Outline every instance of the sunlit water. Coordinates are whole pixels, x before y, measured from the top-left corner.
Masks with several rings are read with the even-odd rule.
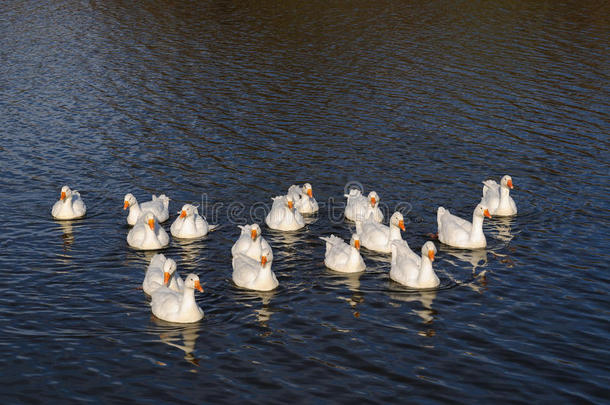
[[[381,3],[271,2],[235,3],[59,1],[44,3],[2,2],[0,65],[1,198],[0,392],[3,403],[107,402],[169,403],[320,402],[452,402],[603,403],[609,394],[608,204],[609,12],[602,2],[449,2]],[[415,292],[389,281],[389,256],[363,251],[368,270],[355,276],[334,273],[323,266],[324,246],[318,237],[334,233],[348,240],[353,225],[342,220],[345,187],[353,181],[378,192],[388,215],[397,207],[405,213],[408,242],[416,251],[436,229],[436,209],[440,204],[467,218],[481,196],[482,180],[510,174],[517,188],[512,192],[520,211],[514,219],[485,221],[488,249],[470,253],[439,245],[435,267],[442,283],[437,291]],[[143,201],[156,192],[172,197],[169,227],[183,203],[194,202],[221,228],[202,240],[189,243],[173,240],[164,253],[177,261],[180,274],[198,273],[207,292],[196,296],[206,315],[200,323],[180,326],[155,320],[140,286],[151,254],[128,249],[123,197],[129,191]],[[230,248],[240,232],[235,225],[262,219],[274,196],[307,180],[323,208],[302,231],[287,234],[262,228],[275,253],[273,267],[281,286],[270,293],[247,292],[232,285]],[[58,222],[49,213],[64,183],[80,191],[89,208],[85,220]]]

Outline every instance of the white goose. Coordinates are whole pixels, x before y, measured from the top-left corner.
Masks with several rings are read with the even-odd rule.
[[[344,195],[347,199],[345,211],[345,216],[348,220],[357,221],[364,221],[371,217],[373,221],[380,223],[382,222],[384,217],[379,206],[379,195],[374,191],[370,192],[367,197],[364,197],[358,189],[351,189],[349,194]]]
[[[399,212],[395,212],[390,219],[389,226],[384,225],[373,221],[371,217],[364,221],[356,221],[356,229],[361,241],[361,244],[368,249],[384,253],[391,253],[391,242],[394,240],[402,240],[400,231],[405,229],[403,215]]]
[[[509,194],[511,189],[513,189],[513,184],[511,176],[506,175],[501,178],[500,184],[493,180],[487,180],[483,182],[483,196],[481,200],[481,203],[487,206],[491,215],[496,216],[511,216],[517,214],[517,208],[515,202]]]
[[[198,276],[191,273],[186,278],[184,282],[184,288],[182,292],[177,292],[163,286],[154,291],[151,296],[151,304],[152,313],[158,318],[169,322],[182,323],[189,323],[198,321],[203,318],[204,313],[195,301],[194,292],[196,288],[199,292],[203,292]]]
[[[420,257],[415,254],[401,241],[394,241],[392,244],[392,255],[390,277],[392,280],[409,287],[421,289],[437,287],[441,282],[432,267],[436,250],[435,244],[429,241],[424,244],[421,249],[422,255]]]
[[[312,214],[318,212],[319,207],[317,202],[313,196],[313,190],[311,184],[305,183],[302,187],[295,185],[291,186],[288,191],[288,195],[292,198],[295,203],[296,209],[302,214]]]
[[[218,227],[218,225],[209,225],[203,217],[199,215],[197,207],[190,204],[185,204],[182,208],[180,215],[172,224],[170,228],[170,231],[173,236],[177,238],[191,239],[205,236],[210,231],[212,231]]]
[[[301,229],[305,226],[304,220],[301,214],[294,208],[294,201],[290,195],[286,196],[273,197],[273,204],[271,210],[265,219],[266,224],[273,229],[285,231],[289,231]]]
[[[266,247],[261,251],[260,262],[243,254],[239,254],[233,258],[232,263],[233,270],[232,279],[237,286],[253,290],[264,291],[269,291],[275,289],[279,284],[277,279],[271,268],[271,263],[268,262],[266,256],[270,252]]]
[[[127,236],[127,241],[130,246],[136,249],[143,250],[154,250],[166,247],[169,243],[169,237],[165,230],[156,222],[155,215],[151,212],[146,212],[129,232]]]
[[[438,237],[440,242],[454,247],[468,249],[482,248],[486,247],[486,239],[483,230],[483,223],[484,217],[492,218],[486,206],[482,204],[478,204],[474,210],[472,223],[456,216],[451,213],[443,207],[439,207],[437,213]]]
[[[146,212],[152,212],[155,216],[157,221],[161,223],[165,221],[169,218],[169,199],[165,194],[158,196],[152,195],[152,200],[141,204],[139,204],[134,196],[130,192],[124,196],[124,210],[129,209],[129,213],[127,219],[127,224],[134,226],[141,215]]]
[[[51,211],[52,215],[55,219],[64,220],[75,219],[82,218],[86,213],[86,206],[84,202],[81,198],[79,192],[75,190],[71,190],[66,184],[61,190],[60,198],[53,206]]]
[[[157,289],[164,285],[170,289],[177,292],[182,292],[184,286],[184,282],[176,270],[176,263],[172,258],[167,258],[162,254],[158,253],[153,256],[147,269],[142,285],[143,290],[146,294],[150,295]]]
[[[360,272],[365,270],[366,266],[359,252],[360,246],[360,239],[358,234],[353,234],[349,245],[340,238],[334,235],[319,238],[326,242],[325,265],[332,270],[339,272],[350,273]]]
[[[231,250],[232,256],[235,257],[240,254],[243,254],[255,260],[259,260],[261,255],[262,250],[266,248],[269,252],[267,256],[267,262],[271,263],[273,260],[273,255],[272,250],[269,244],[262,235],[260,226],[255,223],[251,225],[237,226],[241,229],[241,233],[238,239],[233,246]]]

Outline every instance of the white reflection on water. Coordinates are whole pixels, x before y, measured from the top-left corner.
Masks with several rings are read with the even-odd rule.
[[[419,316],[425,324],[429,324],[433,322],[437,313],[432,307],[433,302],[437,295],[437,290],[418,291],[414,290],[406,290],[399,284],[391,280],[390,283],[388,294],[393,300],[411,303],[412,302],[419,302],[423,308],[413,308],[412,312]],[[399,291],[398,288],[403,288],[403,291]]]
[[[159,335],[160,341],[172,347],[178,348],[184,352],[184,359],[189,362],[195,365],[199,366],[199,360],[194,355],[196,343],[201,326],[198,322],[189,324],[179,325],[174,323],[170,323],[159,319],[152,315],[151,318],[155,324],[163,330]]]
[[[63,221],[56,221],[60,226],[62,230],[62,237],[64,253],[70,251],[75,239],[73,233],[73,225],[74,221],[67,220]]]

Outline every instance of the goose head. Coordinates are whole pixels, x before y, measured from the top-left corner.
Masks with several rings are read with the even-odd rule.
[[[61,190],[60,196],[60,200],[64,201],[65,200],[70,198],[72,194],[72,190],[66,185],[64,185]]]
[[[163,268],[164,276],[164,280],[163,284],[166,285],[170,282],[169,281],[176,270],[176,263],[173,259],[169,258],[165,261]]]
[[[270,248],[264,247],[261,252],[261,257],[260,259],[261,267],[265,268],[271,264],[268,262],[268,258],[271,254],[271,253],[269,249]]]
[[[405,231],[404,219],[402,214],[401,213],[397,211],[391,216],[390,221],[390,225],[393,225],[398,227],[403,231]]]
[[[197,207],[194,206],[190,204],[184,204],[182,208],[180,214],[180,218],[184,218],[188,216],[195,215],[197,212]]]
[[[513,189],[513,184],[511,176],[507,175],[506,175],[502,177],[501,182],[501,186],[511,188],[509,189]]]
[[[307,183],[306,182],[303,186],[303,191],[311,198],[313,198],[313,192],[311,184]]]
[[[125,210],[131,206],[136,204],[137,202],[136,198],[130,193],[129,193],[125,195],[124,200],[124,210]]]
[[[421,250],[422,256],[423,257],[428,257],[430,261],[434,261],[435,255],[437,251],[437,250],[433,242],[429,241],[423,245]]]
[[[286,197],[287,201],[287,205],[290,210],[292,210],[294,206],[294,202],[291,196],[289,195]]]
[[[155,230],[156,222],[155,216],[151,212],[147,212],[144,217],[145,224],[146,223],[149,227],[153,232]]]
[[[256,223],[254,223],[251,227],[251,232],[250,230],[251,238],[254,242],[259,235],[261,235],[261,230],[260,226]]]
[[[360,236],[356,233],[352,234],[350,244],[350,245],[354,247],[358,250],[360,250],[360,245],[361,247],[360,240]]]
[[[484,217],[491,218],[490,212],[489,211],[487,207],[483,204],[478,204],[475,209],[474,211],[474,215],[480,217]]]
[[[204,292],[204,291],[200,283],[199,277],[196,275],[192,273],[190,273],[186,278],[184,283],[185,287],[193,289],[197,289],[200,292]]]
[[[379,201],[379,197],[377,193],[375,191],[371,191],[368,195],[368,198],[371,205],[371,207],[375,208]]]

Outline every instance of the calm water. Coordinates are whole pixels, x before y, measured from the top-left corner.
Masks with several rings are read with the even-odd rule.
[[[0,397],[3,403],[101,402],[176,403],[312,402],[491,403],[603,403],[610,394],[608,236],[610,220],[608,189],[610,9],[601,2],[435,2],[265,2],[61,1],[37,3],[8,0],[0,4],[0,107],[2,212],[0,304]],[[520,214],[513,219],[485,221],[488,249],[472,253],[440,246],[435,264],[442,288],[432,292],[413,292],[389,281],[389,257],[363,252],[368,268],[362,275],[347,276],[331,272],[323,266],[324,247],[318,237],[332,232],[347,239],[352,225],[341,220],[344,187],[351,181],[378,192],[387,210],[402,209],[409,221],[404,236],[416,251],[436,229],[436,209],[440,204],[468,218],[481,195],[481,180],[512,174]],[[172,197],[170,225],[183,203],[198,202],[210,220],[224,226],[203,240],[185,244],[174,239],[164,253],[177,261],[182,276],[194,270],[202,279],[206,292],[196,297],[207,316],[199,323],[180,327],[155,320],[140,286],[151,254],[128,249],[123,197],[129,191],[142,200],[162,191]],[[280,287],[272,293],[247,292],[232,285],[230,248],[239,233],[235,224],[261,220],[273,196],[308,180],[323,208],[304,230],[288,234],[262,229],[273,248]],[[54,222],[49,211],[64,183],[80,190],[89,208],[85,220]]]

